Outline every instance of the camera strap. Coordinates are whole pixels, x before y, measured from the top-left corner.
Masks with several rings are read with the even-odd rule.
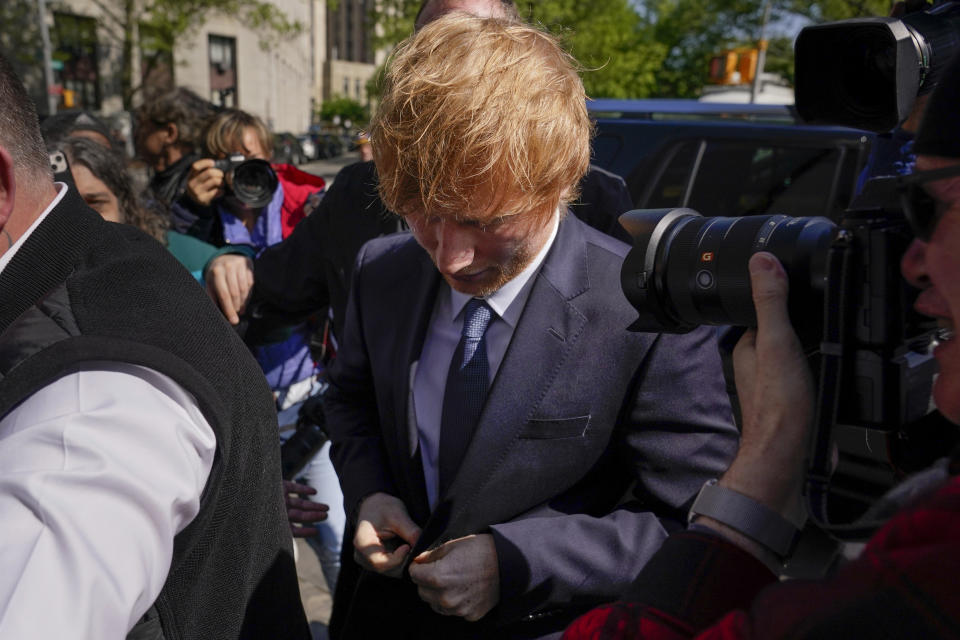
[[[827,287],[824,308],[824,325],[823,340],[820,347],[821,365],[819,384],[819,401],[817,405],[805,487],[809,515],[820,528],[840,540],[858,540],[868,538],[884,521],[857,521],[845,523],[830,522],[828,508],[832,471],[832,429],[837,420],[841,391],[841,384],[844,364],[849,355],[848,328],[852,325],[847,320],[848,314],[855,311],[851,290],[853,262],[855,257],[853,234],[841,229],[830,248],[827,262],[828,282],[841,284],[836,287]]]

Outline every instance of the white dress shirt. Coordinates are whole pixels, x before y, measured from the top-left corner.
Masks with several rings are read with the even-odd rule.
[[[174,538],[198,513],[200,498],[212,466],[216,444],[213,430],[200,411],[196,399],[173,380],[149,368],[123,363],[98,362],[79,366],[37,392],[0,419],[0,640],[29,638],[122,639],[159,595],[171,566]],[[26,234],[0,258],[0,272],[27,238],[62,197],[66,189],[58,184],[59,195]]]
[[[419,444],[429,505],[433,508],[438,500],[439,474],[438,462],[443,399],[450,362],[461,337],[464,309],[472,296],[452,290],[444,281],[439,288],[420,357],[411,367],[410,413],[417,429],[411,428],[411,452]],[[533,261],[518,275],[485,299],[493,313],[485,335],[490,379],[492,383],[503,359],[532,288],[534,279],[556,237],[559,217],[557,212],[553,218],[550,236]]]

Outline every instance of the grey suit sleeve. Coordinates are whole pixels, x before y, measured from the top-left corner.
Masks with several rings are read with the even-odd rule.
[[[703,328],[685,335],[661,335],[655,340],[634,378],[634,387],[627,392],[619,424],[615,427],[603,465],[613,464],[633,481],[632,490],[607,514],[576,513],[576,499],[564,494],[518,519],[491,527],[499,558],[501,577],[501,603],[498,612],[504,619],[576,604],[588,605],[619,598],[671,531],[683,526],[687,508],[704,482],[723,473],[736,451],[739,436],[733,422],[713,329]],[[595,491],[609,490],[609,484],[597,483]]]

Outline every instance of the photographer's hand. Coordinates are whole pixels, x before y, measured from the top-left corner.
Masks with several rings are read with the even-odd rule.
[[[215,160],[208,158],[202,158],[193,163],[187,178],[186,193],[191,200],[202,206],[209,206],[214,199],[223,194],[224,172],[214,166]]]
[[[743,426],[740,447],[735,459],[718,484],[756,500],[793,521],[799,507],[803,483],[805,454],[814,410],[814,388],[812,376],[798,339],[790,323],[787,310],[788,276],[775,257],[768,253],[758,253],[751,258],[749,263],[754,304],[757,312],[758,328],[747,332],[738,343],[733,354],[736,384],[742,408]],[[740,546],[760,557],[770,556],[768,551],[732,529],[707,517],[700,517],[697,522],[715,529]]]
[[[316,535],[319,530],[311,525],[327,519],[328,505],[312,501],[307,496],[316,494],[316,490],[306,485],[283,479],[283,487],[289,523],[293,537],[308,537]]]

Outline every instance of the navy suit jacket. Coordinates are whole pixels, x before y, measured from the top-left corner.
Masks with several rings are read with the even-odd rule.
[[[389,579],[364,571],[348,600],[335,606],[350,608],[341,637],[550,637],[590,604],[612,600],[625,591],[670,530],[682,526],[687,508],[704,481],[722,473],[735,452],[737,440],[713,331],[707,327],[684,335],[627,332],[636,315],[620,291],[620,266],[628,247],[568,215],[562,220],[490,390],[476,430],[455,480],[430,513],[418,454],[410,448],[408,405],[410,364],[419,357],[441,277],[426,253],[409,234],[389,236],[368,242],[358,255],[340,352],[330,372],[331,387],[326,396],[327,423],[333,444],[331,454],[343,487],[347,514],[355,514],[360,499],[378,491],[400,497],[423,532],[411,555],[467,534],[492,533],[496,544],[501,578],[500,604],[477,624],[437,615],[420,601],[409,579]]]

